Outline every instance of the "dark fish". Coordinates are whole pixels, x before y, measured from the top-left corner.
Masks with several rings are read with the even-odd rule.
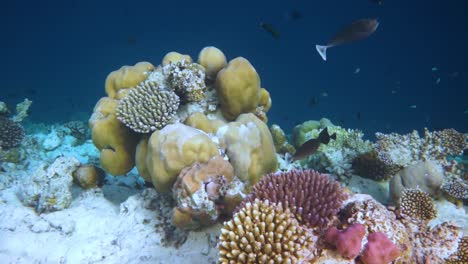
[[[297,20],[301,18],[302,18],[302,16],[301,12],[296,9],[294,9],[290,11],[285,14],[285,18],[288,20]]]
[[[327,57],[326,56],[326,52],[328,48],[336,46],[361,40],[371,35],[378,28],[379,22],[375,19],[360,19],[353,22],[349,25],[340,30],[332,39],[327,45],[316,45],[317,50],[322,59],[326,61]]]
[[[274,28],[271,24],[263,22],[261,22],[260,25],[261,28],[270,34],[273,38],[278,39],[279,39],[280,35],[279,31]]]
[[[382,5],[383,4],[383,0],[372,0],[370,1],[379,5]]]
[[[324,128],[320,133],[318,137],[318,138],[311,139],[306,142],[303,144],[298,148],[293,156],[293,160],[298,160],[303,159],[312,154],[316,152],[320,145],[321,144],[327,144],[331,141],[329,140],[332,139],[336,140],[336,132],[329,136],[328,129]]]
[[[137,40],[135,36],[129,35],[128,37],[127,35],[126,43],[131,46],[135,45],[137,42]]]
[[[361,120],[361,112],[357,112],[356,116],[358,120]]]
[[[311,107],[311,108],[316,106],[319,102],[319,99],[315,96],[314,96],[310,98],[309,103],[309,107]]]

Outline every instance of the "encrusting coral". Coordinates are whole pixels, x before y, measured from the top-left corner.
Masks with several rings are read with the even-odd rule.
[[[219,156],[210,159],[207,163],[201,163],[197,162],[182,170],[173,186],[173,191],[172,193],[177,205],[174,209],[172,220],[177,227],[184,229],[193,229],[212,224],[218,220],[222,215],[226,216],[231,215],[234,206],[238,204],[242,199],[244,193],[235,193],[236,189],[231,187],[235,179],[234,170],[230,163]]]
[[[179,97],[173,92],[168,90],[160,89],[157,83],[153,82],[142,82],[132,89],[129,92],[126,96],[119,100],[116,111],[116,115],[119,120],[134,131],[140,133],[148,133],[158,129],[160,129],[167,125],[174,116],[179,106]]]
[[[0,115],[0,149],[2,148],[7,149],[12,148],[17,146],[21,143],[25,136],[25,133],[23,128],[20,124]]]
[[[202,100],[205,96],[206,85],[205,84],[205,71],[204,67],[199,64],[190,62],[184,59],[174,62],[170,62],[161,69],[166,77],[166,80],[169,85],[181,99],[184,102],[197,102]]]
[[[267,200],[263,201],[257,199],[246,204],[242,209],[234,215],[232,220],[225,222],[221,232],[218,245],[219,251],[219,263],[301,263],[307,260],[314,250],[312,237],[308,234],[307,230],[302,228],[297,221],[288,210],[284,210],[282,205],[276,205]]]
[[[431,197],[426,193],[419,189],[405,189],[402,194],[400,201],[400,212],[404,215],[414,219],[427,220],[433,219],[438,215]]]
[[[312,170],[292,170],[287,172],[266,174],[253,188],[250,195],[241,203],[237,209],[243,208],[244,205],[257,199],[264,200],[268,200],[273,203],[281,203],[285,210],[290,210],[298,221],[303,225],[310,227],[326,227],[335,217],[347,196],[345,190],[341,187],[339,183],[329,178],[330,177]]]

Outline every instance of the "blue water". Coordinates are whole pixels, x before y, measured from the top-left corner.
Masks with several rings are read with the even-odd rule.
[[[387,0],[380,6],[368,0],[292,1],[136,1],[44,0],[40,1],[5,1],[0,8],[0,25],[3,39],[0,43],[1,100],[13,105],[27,97],[34,101],[30,120],[50,123],[88,117],[97,100],[104,95],[104,81],[108,73],[124,65],[146,60],[158,65],[166,52],[176,51],[196,57],[203,47],[210,45],[220,48],[230,59],[240,55],[249,59],[261,76],[262,85],[271,92],[273,106],[268,114],[270,123],[276,123],[289,130],[296,124],[305,120],[327,117],[345,127],[363,129],[368,136],[377,131],[406,133],[414,129],[438,129],[452,127],[465,133],[468,129],[468,86],[468,38],[466,33],[468,2],[464,0],[436,1]],[[327,62],[323,62],[315,50],[315,44],[325,44],[336,31],[353,20],[366,17],[378,17],[380,25],[375,34],[361,42],[329,49]],[[259,27],[261,21],[273,24],[282,35],[277,40]],[[287,19],[287,13],[296,8],[303,16],[297,20]],[[311,107],[308,101],[315,96],[319,103]],[[360,68],[360,73],[354,74],[356,68]]]

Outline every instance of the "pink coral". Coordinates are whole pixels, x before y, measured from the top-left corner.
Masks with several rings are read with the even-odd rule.
[[[331,227],[327,232],[325,238],[326,242],[335,246],[340,254],[344,257],[350,259],[356,258],[359,254],[361,250],[361,246],[362,240],[366,232],[364,225],[357,223],[350,226],[344,230],[339,230],[335,227]]]
[[[399,257],[401,253],[399,248],[389,239],[385,233],[381,232],[376,232],[368,235],[367,240],[368,238],[368,243],[367,243],[363,253],[360,258],[364,264],[387,264]]]

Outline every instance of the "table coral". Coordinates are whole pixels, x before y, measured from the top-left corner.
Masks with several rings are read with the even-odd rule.
[[[219,251],[219,263],[303,263],[313,252],[313,240],[305,229],[301,227],[288,210],[284,210],[281,205],[278,206],[268,201],[256,200],[251,203],[247,203],[240,211],[235,214],[232,220],[225,222],[222,229],[218,245]]]
[[[159,88],[158,84],[154,82],[144,82],[139,84],[129,92],[126,96],[119,100],[116,110],[116,115],[119,120],[134,131],[140,133],[148,133],[161,128],[168,124],[175,115],[179,107],[179,97],[172,91]]]
[[[254,201],[255,199],[268,200],[274,203],[280,203],[284,206],[284,210],[290,210],[302,226],[303,225],[310,227],[318,227],[323,228],[329,225],[336,216],[343,202],[346,198],[347,194],[337,181],[330,179],[328,175],[321,174],[312,170],[294,170],[287,172],[266,174],[253,188],[251,193],[238,208],[242,208],[244,204]]]

